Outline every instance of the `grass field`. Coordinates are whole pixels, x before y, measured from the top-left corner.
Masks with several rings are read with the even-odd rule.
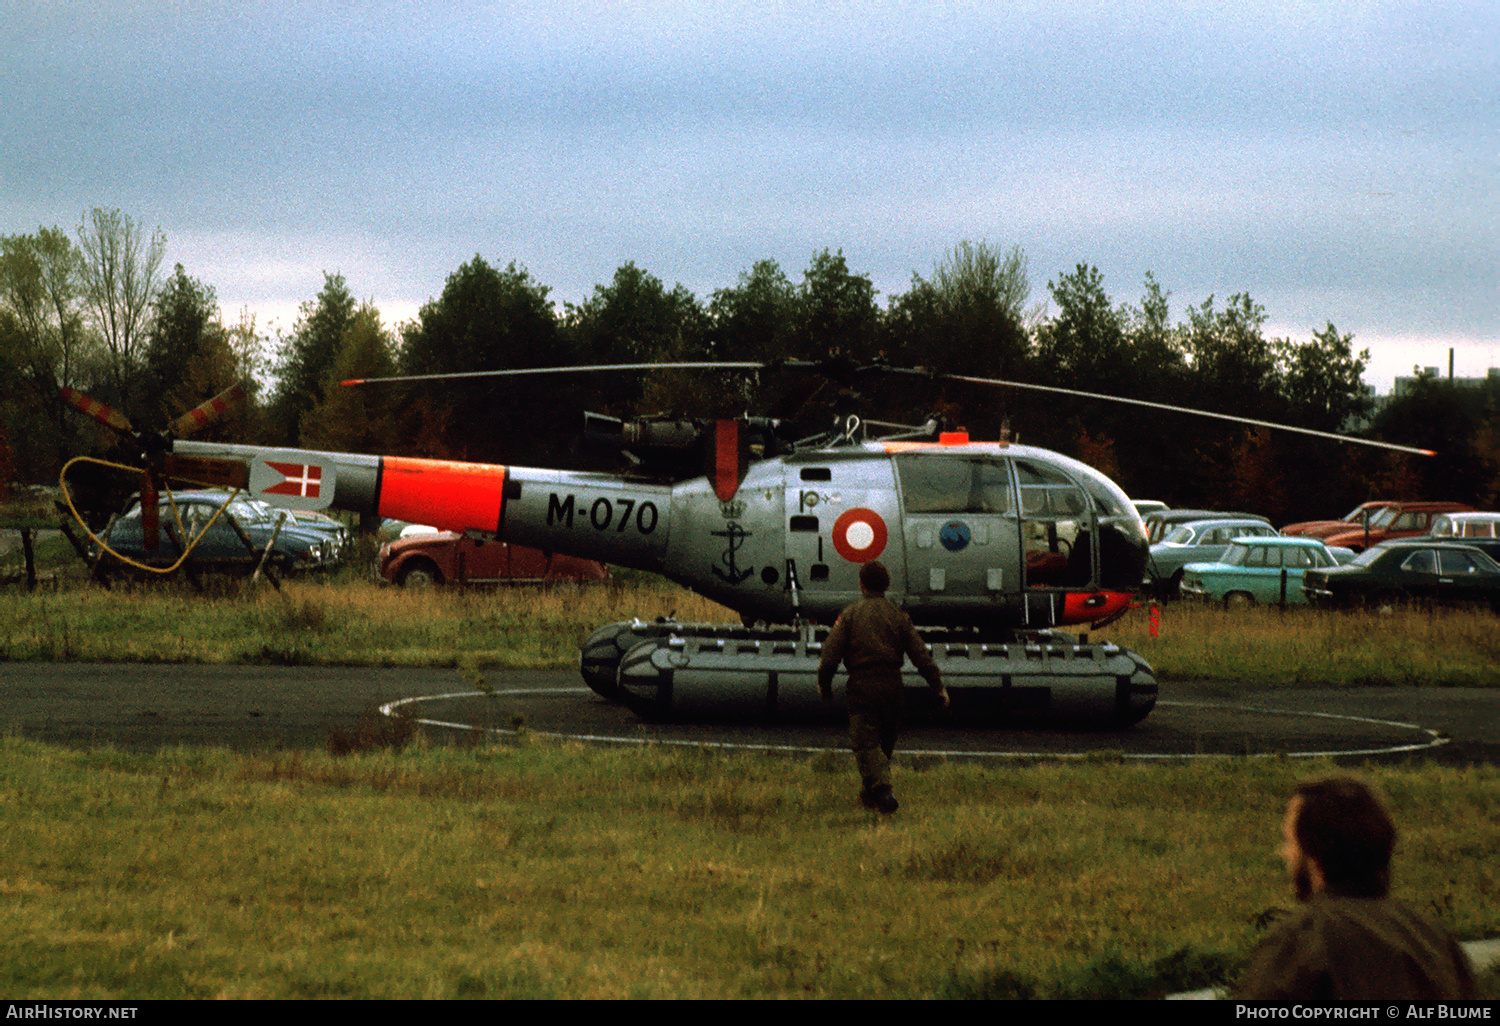
[[[1148,996],[1228,981],[1257,937],[1264,912],[1292,904],[1274,846],[1285,795],[1294,780],[1329,768],[1266,760],[1142,766],[1107,761],[998,767],[951,765],[900,772],[901,813],[884,821],[852,804],[847,754],[800,760],[661,749],[623,751],[552,743],[381,751],[339,758],[308,751],[240,757],[222,751],[72,752],[12,739],[0,741],[0,894],[0,993],[37,998],[797,997]],[[1500,776],[1494,768],[1369,767],[1402,816],[1396,891],[1464,938],[1500,935]]]
[[[848,754],[795,759],[658,748],[620,752],[524,737],[510,745],[385,748],[360,754],[71,751],[0,737],[0,993],[24,998],[393,997],[1130,997],[1208,986],[1231,980],[1269,910],[1292,904],[1274,846],[1285,797],[1294,781],[1332,767],[1273,759],[1145,766],[1103,759],[993,767],[953,764],[899,771],[900,814],[882,821],[853,805]],[[383,665],[566,666],[593,625],[634,615],[725,620],[727,612],[675,588],[635,580],[615,588],[409,593],[348,579],[269,588],[227,584],[204,594],[172,587],[0,592],[0,659]],[[1274,685],[1500,686],[1500,640],[1492,614],[1402,612],[1387,616],[1258,610],[1246,615],[1171,604],[1154,639],[1139,612],[1104,633],[1148,656],[1163,678],[1245,680]],[[1464,939],[1500,936],[1500,770],[1411,764],[1363,767],[1388,792],[1403,828],[1395,890]]]
[[[632,580],[610,587],[412,592],[378,586],[352,575],[336,581],[288,582],[280,593],[265,586],[227,581],[202,594],[184,585],[118,586],[110,592],[80,586],[28,594],[18,589],[0,590],[0,660],[141,661],[314,665],[563,667],[575,664],[579,642],[598,625],[616,620],[674,614],[681,620],[734,621],[733,613],[688,591],[653,580]],[[1151,638],[1145,611],[1136,611],[1101,634],[1145,655],[1162,679],[1252,681],[1262,685],[1316,685],[1500,686],[1500,622],[1490,611],[1400,611],[1389,614],[1257,609],[1239,613],[1175,602],[1162,610],[1160,635]]]

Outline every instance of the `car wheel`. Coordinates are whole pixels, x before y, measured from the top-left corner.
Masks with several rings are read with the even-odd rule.
[[[403,567],[396,579],[397,584],[404,587],[421,588],[428,588],[438,586],[443,583],[443,576],[435,564],[427,560],[415,560]]]
[[[1244,592],[1232,592],[1225,596],[1224,603],[1226,609],[1234,611],[1241,611],[1251,608],[1256,604],[1253,596]]]

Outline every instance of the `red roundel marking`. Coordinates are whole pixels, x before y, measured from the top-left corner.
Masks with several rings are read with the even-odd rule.
[[[832,533],[833,546],[839,555],[846,560],[855,563],[867,563],[879,557],[887,544],[887,528],[881,517],[875,511],[865,508],[852,508],[840,515],[834,525]]]

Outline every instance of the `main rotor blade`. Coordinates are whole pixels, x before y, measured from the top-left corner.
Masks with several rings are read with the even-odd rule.
[[[170,427],[172,433],[180,437],[190,434],[216,420],[228,409],[244,401],[246,394],[242,384],[237,383],[174,420]]]
[[[63,386],[60,390],[62,400],[85,414],[120,433],[133,437],[135,433],[133,426],[125,416],[107,405],[97,401],[70,387]]]
[[[1004,386],[1127,404],[1171,412],[1207,417],[1231,422],[1308,435],[1322,438],[1426,456],[1436,456],[1436,451],[1281,424],[1245,417],[1083,391],[1004,380],[945,374],[946,379],[979,384]]]
[[[354,387],[367,384],[452,380],[487,377],[580,373],[688,369],[761,369],[768,365],[762,361],[738,362],[629,363],[625,364],[509,369],[345,380],[341,384],[345,387]]]

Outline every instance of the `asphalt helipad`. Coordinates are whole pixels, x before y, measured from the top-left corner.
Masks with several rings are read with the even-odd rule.
[[[481,682],[449,670],[167,665],[0,663],[0,729],[60,744],[150,750],[163,745],[215,745],[241,750],[324,747],[332,731],[353,731],[383,708],[408,710],[433,740],[443,741],[479,731],[505,732],[518,723],[535,732],[603,743],[681,743],[785,751],[841,750],[847,744],[839,715],[803,722],[728,721],[703,723],[651,722],[586,690],[572,671],[486,671]],[[1124,730],[1085,730],[1033,724],[918,719],[903,736],[901,751],[907,755],[990,759],[1069,757],[1105,753],[1143,759],[1333,755],[1352,758],[1429,758],[1447,762],[1500,762],[1500,690],[1427,688],[1273,689],[1217,684],[1166,682],[1156,709],[1144,722]]]

